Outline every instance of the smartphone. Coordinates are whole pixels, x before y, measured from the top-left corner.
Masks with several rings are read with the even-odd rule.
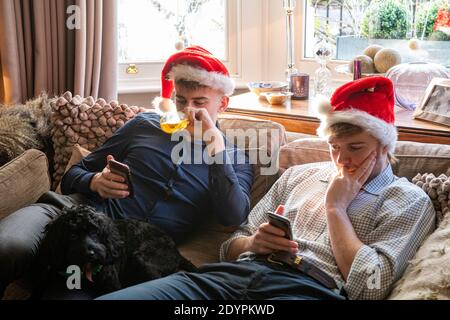
[[[285,217],[272,212],[268,212],[269,223],[274,226],[278,228],[283,230],[285,233],[285,237],[290,240],[293,240],[293,235],[290,221]]]
[[[108,160],[108,165],[111,172],[120,176],[124,178],[125,180],[124,184],[127,184],[129,193],[130,193],[129,197],[133,197],[133,187],[131,179],[131,172],[129,166],[115,160],[110,160],[109,162]]]

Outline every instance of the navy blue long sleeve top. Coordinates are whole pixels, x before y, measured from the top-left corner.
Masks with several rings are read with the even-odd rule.
[[[199,164],[191,164],[183,162],[174,163],[171,156],[173,148],[181,146],[178,141],[171,141],[171,136],[160,130],[159,115],[151,113],[143,113],[128,122],[120,129],[101,147],[83,159],[69,170],[62,179],[61,188],[63,194],[79,193],[85,195],[89,204],[104,212],[114,219],[136,219],[151,222],[168,232],[176,241],[180,240],[196,226],[200,224],[214,214],[218,222],[226,226],[241,224],[247,218],[250,208],[250,192],[253,180],[253,171],[247,157],[233,145],[226,143],[227,149],[217,156],[222,157],[224,162],[208,164],[203,161]],[[128,165],[131,171],[134,196],[123,199],[104,199],[90,190],[90,182],[95,174],[102,171],[107,165],[106,160],[108,155],[113,155],[116,160]],[[201,145],[196,147],[205,153],[206,145],[202,142],[189,142],[194,150],[196,143]],[[244,161],[230,161],[244,158]]]

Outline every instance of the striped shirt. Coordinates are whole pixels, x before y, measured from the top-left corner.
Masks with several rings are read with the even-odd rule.
[[[366,184],[347,209],[348,216],[358,237],[364,244],[356,254],[346,283],[340,272],[333,254],[328,232],[327,221],[324,201],[329,182],[335,169],[333,163],[327,162],[292,167],[288,169],[250,213],[247,224],[242,226],[230,239],[222,244],[220,255],[221,261],[225,261],[229,245],[235,239],[254,234],[260,225],[268,221],[267,212],[275,210],[278,205],[285,204],[285,215],[291,222],[295,241],[299,244],[299,254],[332,277],[345,289],[350,299],[382,299],[387,296],[393,283],[402,275],[408,263],[427,235],[431,233],[435,226],[435,212],[431,201],[424,191],[404,178],[399,178],[394,175],[390,165],[376,177]],[[242,254],[239,259],[251,259],[254,254],[246,252]]]

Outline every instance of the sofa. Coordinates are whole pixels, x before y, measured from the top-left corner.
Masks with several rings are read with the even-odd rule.
[[[426,239],[402,277],[395,285],[389,299],[450,299],[450,214],[449,210],[450,174],[450,145],[424,144],[403,141],[398,143],[396,153],[399,163],[394,169],[397,176],[406,177],[420,186],[429,194],[436,208],[437,220],[436,231]],[[84,105],[82,97],[74,97],[66,94],[66,101],[52,102],[54,107],[52,119],[53,125],[52,133],[55,150],[54,159],[50,159],[43,152],[36,150],[29,150],[0,169],[0,194],[5,195],[0,203],[0,220],[19,208],[33,203],[45,192],[51,189],[57,189],[58,182],[55,177],[60,178],[68,168],[101,144],[91,141],[105,141],[106,137],[100,133],[87,130],[83,132],[70,130],[71,138],[65,132],[75,124],[65,119],[79,117],[79,110],[72,112]],[[316,137],[286,132],[282,125],[271,121],[224,114],[219,121],[220,128],[226,133],[232,129],[248,130],[258,133],[242,141],[240,147],[249,152],[254,151],[255,146],[273,161],[269,164],[257,163],[254,167],[255,179],[251,194],[252,207],[259,201],[283,172],[289,167],[314,162],[330,161],[326,142]],[[220,226],[212,220],[199,230],[186,242],[179,246],[180,252],[197,265],[219,261],[219,245],[229,237],[236,228]],[[119,127],[112,121],[102,121],[103,132],[114,132]],[[275,162],[278,169],[274,174],[268,175],[260,174]],[[60,114],[64,103],[70,104],[73,99],[77,99],[68,113]],[[139,108],[129,109],[122,106],[121,110],[131,110],[127,119],[140,112],[147,111]],[[113,105],[101,102],[101,104],[90,104],[104,108]],[[261,139],[270,142],[259,148],[258,141]],[[58,164],[56,171],[48,163]],[[84,148],[78,144],[85,140]],[[9,293],[14,299],[14,289]],[[102,114],[97,107],[96,112]],[[72,138],[76,132],[76,139]]]

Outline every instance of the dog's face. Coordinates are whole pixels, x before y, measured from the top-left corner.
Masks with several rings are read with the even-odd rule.
[[[50,247],[54,268],[66,268],[72,265],[80,267],[83,271],[88,279],[92,281],[92,276],[104,266],[113,264],[119,255],[118,251],[121,245],[118,233],[111,219],[104,214],[95,212],[93,208],[86,206],[77,206],[72,208],[63,210],[63,213],[47,226],[46,233],[43,243],[49,244],[49,242],[54,243]]]

